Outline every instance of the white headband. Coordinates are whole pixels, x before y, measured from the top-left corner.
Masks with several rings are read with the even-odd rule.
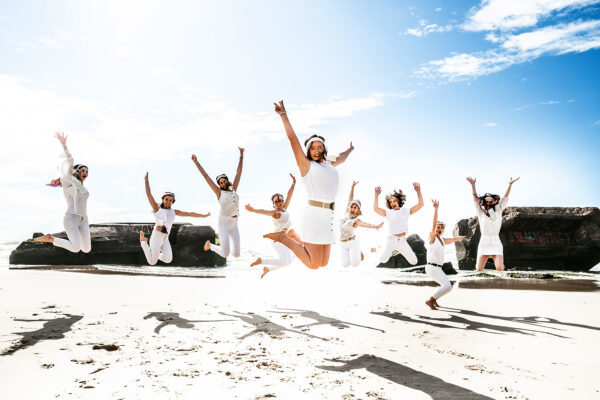
[[[309,150],[312,143],[316,141],[322,142],[324,147],[325,151],[327,151],[326,144],[325,146],[324,139],[317,137],[313,137],[306,143],[306,147],[305,145],[307,151]]]
[[[351,205],[356,204],[360,210],[361,206],[361,204],[360,200],[353,200],[348,203],[348,207],[353,206]]]

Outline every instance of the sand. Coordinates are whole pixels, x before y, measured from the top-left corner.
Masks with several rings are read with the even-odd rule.
[[[0,269],[0,377],[1,398],[115,398],[290,399],[303,398],[326,399],[567,399],[600,398],[600,383],[596,376],[600,350],[597,342],[600,335],[600,291],[576,292],[457,288],[438,302],[447,308],[431,311],[423,303],[433,291],[432,287],[382,283],[390,280],[390,271],[357,269],[349,271],[331,270],[313,271],[299,267],[274,272],[259,280],[259,270],[233,274],[223,271],[224,279],[203,279],[48,271]]]

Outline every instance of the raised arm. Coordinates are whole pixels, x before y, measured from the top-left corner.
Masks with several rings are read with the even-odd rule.
[[[379,186],[375,188],[374,207],[374,211],[379,215],[385,217],[386,215],[386,211],[383,209],[379,208],[378,203],[378,199],[381,192],[382,191],[380,186]]]
[[[345,162],[350,153],[354,150],[354,148],[351,141],[349,148],[337,156],[335,161],[332,162],[332,165],[335,167]]]
[[[283,208],[286,209],[287,209],[291,201],[291,200],[294,190],[296,183],[296,179],[290,172],[290,176],[292,179],[292,184],[289,190],[288,191],[284,204]]]
[[[476,188],[475,183],[476,185],[476,178],[466,177],[467,181],[471,184],[472,189],[472,193],[474,201],[478,203],[479,201],[477,194]]]
[[[511,176],[507,190],[504,196],[506,199],[509,195],[511,190],[512,184],[520,179],[520,177],[517,177],[517,178],[513,180]]]
[[[234,190],[238,191],[237,190],[241,177],[243,166],[243,158],[245,149],[243,148],[238,147],[240,154],[240,156],[236,173],[233,184]]]
[[[67,140],[67,135],[61,132],[55,132],[55,138],[57,138],[61,144],[63,148],[66,159],[62,166],[61,171],[63,175],[71,175],[73,167],[73,160],[72,156],[69,151],[66,144]]]
[[[429,244],[431,244],[434,242],[436,234],[436,229],[438,218],[438,213],[439,201],[435,200],[432,199],[432,201],[434,209],[433,223],[431,232],[429,238]]]
[[[149,181],[148,173],[147,171],[144,180],[145,178],[145,189],[148,200],[152,208],[153,212],[157,212],[159,208],[158,204],[153,197],[151,191]]]
[[[418,204],[412,207],[411,206],[410,213],[411,215],[415,213],[421,209],[424,205],[423,199],[421,191],[420,184],[418,183],[413,183],[414,190],[417,192],[418,198]]]
[[[193,212],[187,212],[178,210],[174,210],[174,211],[177,216],[188,217],[205,218],[210,216],[211,214],[210,212],[206,214],[202,214]]]
[[[305,176],[308,172],[310,168],[310,161],[306,158],[306,154],[297,137],[292,127],[287,115],[283,101],[282,99],[279,104],[275,103],[275,110],[280,116],[282,120],[285,130],[287,136],[289,140],[298,166],[301,174],[301,176]]]
[[[349,195],[348,202],[350,202],[354,200],[354,189],[355,187],[358,183],[358,181],[353,181],[351,188],[350,194]]]
[[[206,181],[217,197],[219,199],[221,194],[221,190],[220,189],[212,180],[197,160],[197,159],[196,155],[192,154],[192,160]]]
[[[247,211],[267,216],[274,217],[275,211],[273,210],[267,210],[257,209],[253,208],[250,204],[246,204],[245,208],[246,208]]]

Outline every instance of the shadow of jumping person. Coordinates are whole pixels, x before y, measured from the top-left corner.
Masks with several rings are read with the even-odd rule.
[[[173,325],[179,328],[186,329],[190,329],[195,327],[194,323],[211,322],[216,322],[235,321],[233,320],[190,320],[180,317],[179,313],[169,312],[151,312],[143,318],[145,319],[154,318],[161,323],[154,330],[155,333],[159,333],[161,329],[169,325]]]
[[[348,322],[342,321],[338,319],[324,316],[314,311],[286,308],[278,308],[278,310],[286,310],[284,311],[269,311],[273,313],[288,314],[294,314],[299,315],[306,318],[315,320],[316,322],[310,324],[300,325],[296,325],[292,328],[297,328],[310,327],[320,325],[330,325],[339,329],[343,329],[348,328],[352,326],[360,327],[368,329],[375,330],[385,333],[385,331],[380,329]]]
[[[12,334],[21,335],[21,339],[1,354],[3,356],[12,354],[18,351],[34,345],[41,341],[48,340],[55,340],[64,338],[65,333],[69,332],[74,324],[83,318],[84,316],[67,314],[62,314],[66,317],[61,317],[53,319],[21,319],[13,318],[14,321],[27,322],[44,322],[43,327],[35,331],[25,332],[17,332]]]
[[[248,324],[255,326],[254,330],[238,338],[238,339],[242,340],[252,335],[262,332],[272,336],[283,336],[285,332],[291,332],[322,340],[326,340],[326,339],[299,331],[287,328],[283,326],[279,325],[260,315],[252,313],[241,313],[237,311],[234,311],[237,315],[228,314],[220,311],[220,314],[238,318]]]
[[[417,315],[421,319],[416,319],[398,312],[393,312],[385,311],[383,312],[371,312],[371,314],[379,315],[407,322],[418,323],[441,328],[445,328],[460,329],[469,331],[473,330],[488,333],[496,334],[517,333],[525,335],[534,335],[540,333],[562,338],[567,338],[554,333],[531,329],[518,328],[507,326],[492,324],[470,320],[460,316],[450,314],[450,318],[437,318]],[[447,323],[456,323],[466,325],[463,327],[445,324]]]
[[[368,354],[364,354],[352,360],[324,359],[330,362],[342,363],[342,365],[326,366],[317,366],[317,368],[329,371],[347,372],[356,369],[360,369],[364,368],[370,372],[393,382],[425,393],[435,400],[452,400],[456,399],[485,400],[492,398],[445,381],[435,376],[408,367],[387,359]]]

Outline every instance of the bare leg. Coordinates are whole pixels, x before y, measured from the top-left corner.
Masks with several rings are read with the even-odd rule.
[[[291,229],[292,230],[287,231],[287,236],[293,239],[297,242],[302,245],[304,244],[301,239],[300,237],[295,230]]]
[[[140,242],[145,242],[143,241],[147,242],[148,240],[149,239],[145,238],[143,231],[140,231]]]
[[[53,243],[54,241],[54,239],[51,234],[47,234],[33,239],[35,243],[36,242],[46,242]]]
[[[260,278],[261,279],[270,271],[268,267],[263,267],[263,272]]]
[[[318,245],[321,246],[323,248],[322,253],[320,266],[323,267],[327,265],[329,261],[331,245]]]
[[[476,268],[477,272],[482,272],[484,269],[489,256],[485,255],[483,255],[478,258]]]
[[[309,268],[316,269],[322,266],[322,254],[324,245],[321,245],[305,243],[302,245],[287,235],[284,231],[265,234],[263,237],[279,242],[280,242],[291,250],[298,258],[301,261]]]
[[[251,267],[258,265],[262,263],[262,261],[261,257],[258,257],[254,262],[250,264],[250,268]]]
[[[210,250],[211,244],[211,243],[208,239],[205,243],[204,247],[204,251],[206,251]]]
[[[502,255],[494,255],[496,256],[492,256],[492,258],[494,262],[496,270],[500,272],[503,272],[505,268]]]
[[[361,261],[364,261],[365,256],[364,255],[362,251],[361,253]]]

